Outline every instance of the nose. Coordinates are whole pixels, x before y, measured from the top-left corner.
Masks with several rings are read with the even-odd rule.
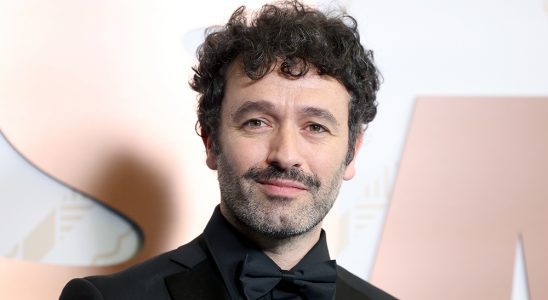
[[[295,130],[288,127],[290,126],[282,126],[277,131],[272,133],[272,137],[270,141],[270,147],[267,159],[267,163],[280,169],[285,170],[295,167],[301,167],[303,162],[303,158],[300,150],[298,136],[299,133]]]

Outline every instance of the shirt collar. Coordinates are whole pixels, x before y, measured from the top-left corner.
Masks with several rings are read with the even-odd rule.
[[[238,279],[241,265],[247,253],[252,252],[259,252],[263,255],[261,250],[254,245],[237,231],[222,215],[218,205],[204,231],[203,236],[206,244],[213,260],[219,271],[231,298],[236,299],[241,298],[241,296]],[[296,268],[304,265],[327,261],[330,259],[326,241],[325,233],[322,229],[319,240],[295,267]]]

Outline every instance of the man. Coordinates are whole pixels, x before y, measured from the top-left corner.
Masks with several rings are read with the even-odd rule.
[[[375,97],[378,86],[378,74],[372,60],[372,53],[361,47],[355,19],[345,15],[329,17],[296,1],[264,6],[253,19],[248,21],[244,6],[235,11],[227,24],[209,33],[199,52],[199,60],[191,86],[200,94],[198,112],[200,131],[206,150],[208,167],[218,172],[221,200],[203,234],[188,244],[119,273],[108,276],[98,276],[72,280],[62,292],[61,299],[396,299],[345,270],[329,258],[322,221],[334,203],[342,181],[351,179],[355,172],[354,158],[359,149],[365,125],[374,118],[376,111]]]

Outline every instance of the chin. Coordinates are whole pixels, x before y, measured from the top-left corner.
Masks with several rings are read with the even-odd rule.
[[[285,239],[301,235],[306,233],[313,229],[319,222],[314,222],[312,225],[311,222],[299,223],[295,223],[295,216],[288,216],[282,217],[278,216],[273,218],[264,218],[268,221],[261,224],[252,224],[255,226],[251,226],[254,230],[254,231],[266,237],[276,239]]]

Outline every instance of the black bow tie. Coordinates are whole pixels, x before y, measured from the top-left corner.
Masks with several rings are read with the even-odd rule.
[[[281,270],[278,266],[263,254],[253,252],[246,255],[240,276],[240,281],[247,300],[256,300],[268,293],[281,281],[294,287],[297,291],[308,299],[319,300],[332,300],[334,295],[337,275],[336,264],[334,260],[327,261],[320,263],[303,266],[303,268],[295,268],[290,271]]]

